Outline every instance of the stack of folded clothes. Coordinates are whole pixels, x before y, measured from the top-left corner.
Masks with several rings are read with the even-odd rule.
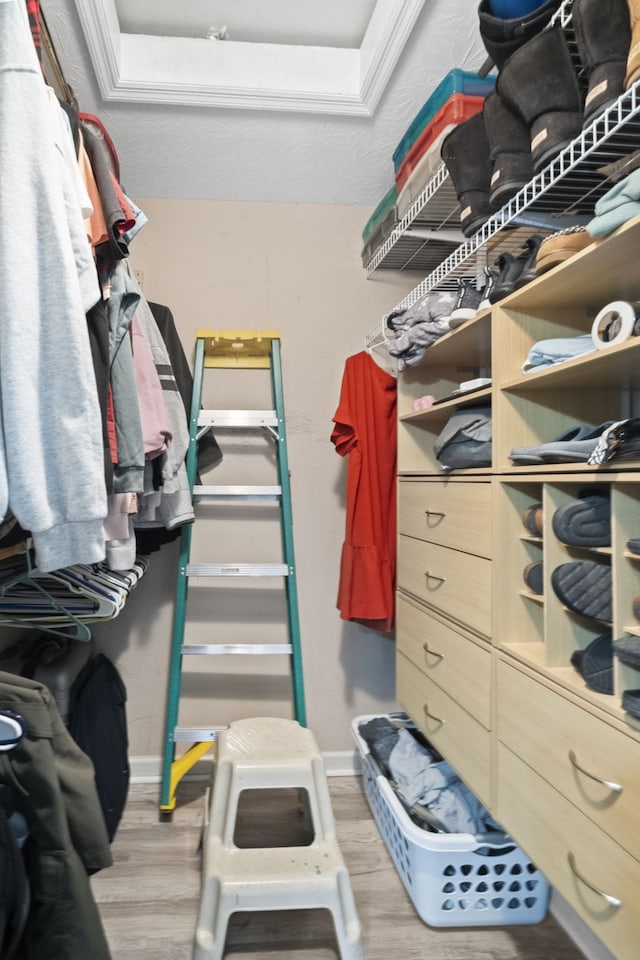
[[[527,357],[522,366],[522,371],[527,374],[564,362],[575,357],[594,352],[596,348],[591,333],[572,337],[547,339],[536,342],[530,349]]]

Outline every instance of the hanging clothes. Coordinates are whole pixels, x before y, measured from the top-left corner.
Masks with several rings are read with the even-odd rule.
[[[379,367],[368,353],[363,351],[347,359],[343,375],[339,404],[333,419],[335,426],[330,437],[338,454],[348,458],[346,520],[346,533],[341,555],[337,606],[342,619],[355,621],[384,633],[392,629],[394,616],[396,533],[396,408],[397,386],[395,378]]]
[[[0,2],[0,220],[11,227],[0,232],[0,403],[2,411],[0,430],[0,518],[10,509],[24,528],[32,532],[40,568],[47,571],[76,562],[98,562],[104,557],[103,523],[106,507],[101,418],[85,316],[85,303],[74,256],[74,244],[83,234],[81,210],[71,210],[58,146],[59,130],[53,130],[51,106],[31,35],[24,3]]]

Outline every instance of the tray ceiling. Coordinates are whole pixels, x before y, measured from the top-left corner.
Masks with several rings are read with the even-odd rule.
[[[454,67],[476,68],[487,58],[479,36],[476,6],[465,0],[331,0],[319,4],[304,0],[156,0],[41,0],[41,6],[65,75],[82,111],[101,116],[118,150],[125,187],[131,196],[261,202],[376,204],[393,182],[392,153],[406,127],[445,74]],[[202,31],[227,26],[227,40],[209,40]]]
[[[145,4],[113,0],[74,0],[104,100],[286,110],[368,116],[373,113],[426,0],[353,0],[353,4],[331,0],[320,5],[307,0],[277,0],[266,5],[255,0],[220,3]]]

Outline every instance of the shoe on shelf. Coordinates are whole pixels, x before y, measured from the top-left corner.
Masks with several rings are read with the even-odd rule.
[[[509,454],[509,459],[516,465],[530,465],[550,463],[572,463],[587,462],[595,449],[602,434],[611,426],[614,421],[608,421],[594,428],[584,425],[573,427],[569,429],[553,441],[528,447],[513,447]]]
[[[535,595],[543,595],[543,565],[542,561],[535,561],[528,564],[523,571],[523,578],[526,585]]]
[[[612,575],[610,566],[592,561],[579,560],[561,564],[552,571],[551,583],[556,596],[569,610],[582,616],[609,623],[612,617]]]
[[[595,241],[583,226],[576,225],[553,233],[543,239],[536,254],[535,269],[538,276],[577,254]]]
[[[611,506],[609,494],[592,493],[571,501],[557,508],[552,517],[552,526],[555,536],[563,543],[570,546],[587,547],[609,546],[611,542]]]
[[[640,690],[636,689],[637,690],[626,690],[623,692],[621,704],[623,710],[631,715],[640,719]]]
[[[575,650],[571,657],[571,664],[575,667],[585,680],[587,687],[597,692],[609,695],[613,694],[613,647],[611,633],[606,633],[592,640],[585,649]]]
[[[640,666],[640,637],[629,634],[625,634],[613,641],[613,651],[620,661],[635,666]]]
[[[525,508],[521,516],[523,524],[529,533],[533,536],[542,538],[543,534],[543,515],[541,502],[536,502]]]
[[[626,550],[630,553],[640,558],[640,538],[630,538],[626,544]]]
[[[450,328],[455,329],[462,325],[466,320],[472,319],[481,311],[491,306],[489,295],[497,276],[490,268],[485,267],[483,271],[485,279],[483,286],[478,290],[473,279],[465,278],[458,278],[459,290],[458,299],[449,319]]]
[[[499,272],[489,296],[492,305],[507,296],[536,277],[536,259],[538,250],[542,242],[542,237],[538,235],[532,235],[521,245],[521,253],[517,256],[505,251],[500,254],[495,263]]]
[[[465,321],[475,316],[478,310],[482,297],[482,291],[477,288],[473,278],[466,278],[462,277],[457,279],[458,287],[458,295],[456,303],[449,317],[449,324],[452,329],[460,325]]]
[[[477,312],[491,308],[491,293],[499,275],[489,267],[484,267],[483,271],[485,279],[484,285],[481,289],[482,298]]]

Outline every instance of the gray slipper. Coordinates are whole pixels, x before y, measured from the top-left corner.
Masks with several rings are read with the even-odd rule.
[[[579,462],[587,462],[597,445],[601,434],[615,421],[608,421],[596,427],[584,426],[578,426],[570,429],[553,441],[529,447],[514,447],[509,454],[509,459],[516,465],[530,465],[550,463]]]
[[[613,656],[611,634],[607,633],[593,639],[584,650],[575,650],[571,658],[571,663],[582,675],[588,687],[597,692],[607,694],[613,694]]]
[[[551,576],[551,584],[557,596],[566,607],[577,614],[610,623],[612,616],[612,575],[610,566],[592,561],[572,561],[560,565],[553,570]]]
[[[622,697],[622,708],[635,717],[640,718],[640,690],[636,689],[637,690],[624,690]]]
[[[620,661],[636,666],[640,666],[640,637],[626,634],[625,635],[613,641],[613,651]]]
[[[543,565],[542,561],[535,561],[528,564],[523,571],[523,578],[526,585],[535,595],[543,595]]]
[[[552,517],[552,528],[557,538],[563,543],[571,546],[594,547],[611,545],[611,510],[609,495],[595,493],[564,504],[555,511]]]

